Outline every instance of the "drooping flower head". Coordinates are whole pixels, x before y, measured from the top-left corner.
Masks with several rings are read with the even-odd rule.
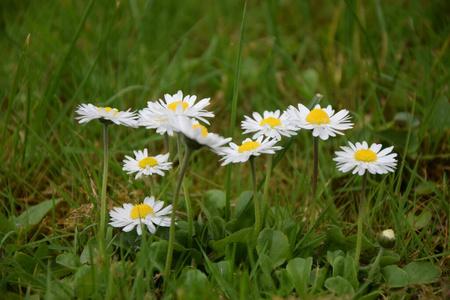
[[[337,157],[333,159],[337,164],[338,169],[343,172],[347,172],[353,169],[352,174],[364,175],[364,174],[367,169],[371,174],[386,174],[389,172],[393,172],[397,164],[397,160],[394,158],[398,155],[395,153],[391,153],[393,146],[387,148],[381,151],[380,152],[382,145],[373,143],[369,148],[367,142],[363,141],[362,143],[357,142],[354,146],[350,141],[349,143],[350,147],[343,146],[340,148],[344,151],[339,151],[335,152]]]
[[[132,230],[137,226],[137,231],[138,235],[142,235],[142,229],[141,224],[146,226],[150,233],[154,234],[156,230],[155,225],[166,227],[170,226],[171,222],[171,217],[169,216],[172,210],[172,205],[169,205],[163,209],[164,201],[155,201],[155,197],[151,196],[145,198],[143,203],[138,205],[128,204],[123,204],[123,207],[116,207],[109,212],[111,219],[110,225],[114,227],[123,227],[123,231],[128,232]]]
[[[215,117],[213,113],[203,109],[210,104],[210,98],[203,99],[196,103],[195,102],[198,97],[188,95],[183,98],[183,93],[179,91],[174,95],[164,94],[164,101],[160,99],[155,102],[148,102],[148,107],[139,112],[139,125],[144,126],[149,129],[156,129],[157,133],[162,134],[166,133],[173,136],[173,127],[169,120],[173,119],[169,116],[184,116],[196,119],[208,124],[210,123],[205,118]]]
[[[85,123],[98,118],[101,122],[105,122],[109,124],[113,123],[119,125],[123,125],[131,127],[138,127],[137,116],[135,112],[130,112],[130,108],[126,111],[119,111],[118,109],[109,107],[98,107],[91,104],[80,104],[75,112],[81,116],[74,118],[80,121],[78,123]]]
[[[139,178],[143,175],[150,175],[157,174],[164,177],[164,171],[171,169],[173,163],[167,161],[169,157],[169,153],[162,155],[162,154],[155,156],[149,156],[147,149],[142,150],[133,151],[135,155],[135,159],[129,156],[125,156],[123,171],[127,171],[127,174],[137,173],[135,179]]]
[[[264,136],[281,140],[281,136],[285,136],[288,137],[296,134],[296,126],[290,122],[291,120],[288,115],[284,112],[280,115],[280,111],[276,110],[275,112],[264,111],[263,116],[262,116],[257,112],[252,112],[253,119],[245,115],[245,120],[241,122],[241,126],[245,131],[242,133],[244,134],[256,132],[253,136],[253,140],[260,136]]]
[[[229,143],[229,147],[222,147],[219,149],[219,153],[224,156],[221,160],[223,160],[222,166],[226,165],[230,163],[236,163],[243,162],[247,161],[250,157],[254,156],[258,156],[262,154],[274,154],[274,152],[283,148],[280,146],[274,146],[278,141],[275,139],[266,138],[264,141],[262,135],[255,140],[248,138],[244,140],[240,147],[233,142]]]
[[[323,140],[327,140],[330,136],[334,137],[338,134],[343,135],[340,131],[353,128],[353,123],[350,122],[349,110],[341,110],[335,114],[335,112],[329,104],[326,108],[321,108],[319,104],[311,111],[302,104],[298,104],[298,109],[291,105],[286,111],[298,129],[304,129],[313,130],[312,134],[315,137],[319,136]]]
[[[208,147],[213,151],[217,153],[217,149],[227,143],[231,141],[231,138],[224,138],[217,134],[209,132],[207,128],[194,119],[189,118],[182,116],[172,116],[170,122],[172,126],[173,131],[180,133],[185,137],[185,141],[189,144],[187,145],[194,149],[198,149],[204,146]]]

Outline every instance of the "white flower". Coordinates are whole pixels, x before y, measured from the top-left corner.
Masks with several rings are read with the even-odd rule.
[[[263,136],[259,136],[255,141],[249,138],[245,139],[239,147],[234,143],[229,143],[229,147],[223,147],[219,149],[219,153],[224,156],[221,160],[225,160],[223,161],[222,166],[226,165],[232,162],[233,163],[245,162],[252,156],[258,156],[261,154],[274,154],[276,150],[282,149],[282,146],[274,146],[278,141],[275,139],[265,138],[267,139],[263,140]]]
[[[79,123],[83,123],[88,122],[95,119],[100,119],[100,121],[112,122],[118,125],[123,125],[131,127],[138,127],[137,116],[135,112],[130,112],[130,109],[126,111],[119,111],[118,109],[109,107],[98,107],[91,104],[80,104],[75,112],[81,116],[76,117],[75,119],[79,120]]]
[[[343,172],[347,172],[354,168],[352,174],[358,173],[361,177],[367,169],[371,174],[385,174],[389,172],[393,172],[398,160],[394,158],[398,155],[395,153],[391,153],[393,146],[380,151],[382,146],[383,145],[373,143],[369,149],[367,142],[353,144],[349,142],[350,147],[342,146],[341,149],[345,151],[336,151],[337,158],[332,159],[337,162],[338,169]]]
[[[188,139],[189,146],[193,146],[194,149],[198,149],[202,146],[205,146],[217,153],[219,147],[231,141],[231,138],[224,138],[217,134],[209,132],[206,127],[202,125],[196,120],[181,116],[172,116],[170,122],[173,126],[173,130],[182,134]]]
[[[180,115],[200,120],[209,125],[209,122],[204,118],[214,117],[213,113],[203,109],[210,104],[210,98],[203,99],[196,103],[195,102],[198,97],[188,95],[183,98],[183,92],[179,91],[174,95],[164,94],[164,101],[160,99],[155,102],[148,102],[148,107],[139,112],[139,125],[144,126],[149,129],[156,129],[157,133],[162,134],[166,133],[173,136],[173,131],[170,122],[172,115]]]
[[[253,119],[247,116],[244,116],[246,120],[241,122],[241,126],[245,131],[242,133],[245,134],[255,132],[253,139],[255,139],[262,135],[280,140],[282,135],[288,137],[296,134],[296,126],[292,124],[289,117],[285,111],[280,117],[280,111],[276,110],[275,112],[264,111],[263,116],[256,112],[252,112]]]
[[[154,196],[144,198],[144,203],[136,205],[128,204],[123,204],[123,207],[116,207],[109,212],[111,219],[110,225],[114,227],[124,227],[123,231],[127,232],[132,231],[136,225],[138,235],[142,235],[142,229],[141,224],[146,225],[149,231],[154,234],[156,230],[155,225],[169,227],[171,223],[171,218],[169,215],[172,210],[172,204],[163,209],[164,201],[155,201]]]
[[[135,179],[139,178],[143,175],[148,175],[157,174],[161,176],[165,176],[163,171],[171,169],[172,165],[172,162],[167,162],[169,157],[169,153],[163,155],[159,155],[152,157],[148,156],[147,148],[143,150],[133,151],[135,155],[135,159],[129,156],[125,156],[124,165],[123,170],[130,174],[137,172]]]
[[[329,104],[326,108],[320,108],[320,105],[316,105],[314,109],[311,111],[302,104],[298,104],[298,109],[290,105],[286,112],[292,120],[293,123],[300,129],[304,129],[313,130],[313,136],[315,137],[319,136],[323,140],[327,140],[330,136],[334,137],[338,134],[343,135],[343,133],[339,131],[353,128],[353,123],[350,123],[349,111],[345,110],[341,110],[334,115],[334,111]]]

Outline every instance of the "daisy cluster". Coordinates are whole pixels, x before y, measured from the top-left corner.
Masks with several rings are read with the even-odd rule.
[[[336,112],[330,105],[322,107],[318,104],[311,110],[302,104],[290,106],[283,112],[279,110],[274,111],[254,112],[249,116],[244,116],[241,126],[244,134],[253,134],[252,138],[245,138],[240,145],[215,133],[210,132],[206,126],[211,124],[208,119],[214,117],[214,113],[205,109],[210,103],[210,97],[197,101],[197,96],[183,95],[182,90],[173,95],[165,94],[163,99],[147,103],[147,107],[138,112],[120,111],[115,108],[95,106],[91,104],[80,104],[77,110],[79,123],[85,123],[98,118],[105,125],[117,124],[132,127],[142,127],[155,130],[158,134],[172,136],[176,133],[182,136],[187,146],[196,151],[204,146],[221,156],[222,166],[232,163],[240,163],[262,154],[273,154],[283,147],[275,145],[283,138],[294,136],[301,130],[311,130],[313,137],[325,140],[338,135],[344,135],[343,131],[353,128],[349,111],[344,109]],[[352,170],[353,174],[364,175],[366,170],[373,174],[384,174],[394,171],[397,162],[395,158],[397,154],[391,153],[393,146],[382,150],[380,144],[373,144],[369,147],[366,141],[354,144],[349,143],[350,147],[343,146],[341,151],[337,151],[335,160],[339,171],[346,172]],[[124,204],[123,208],[117,208],[110,212],[111,220],[110,226],[124,227],[123,231],[129,231],[138,224],[146,225],[149,231],[153,233],[155,229],[153,225],[170,226],[165,216],[171,213],[172,206],[162,209],[162,202],[154,200],[153,196],[145,198],[144,202],[138,205]],[[130,174],[136,174],[135,179],[156,174],[161,176],[172,167],[169,153],[154,155],[150,155],[146,149],[134,151],[134,158],[126,155],[123,170]],[[138,225],[138,235],[142,232]]]

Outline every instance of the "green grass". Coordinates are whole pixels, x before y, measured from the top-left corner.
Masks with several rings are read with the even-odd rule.
[[[443,272],[436,282],[412,282],[394,289],[380,276],[370,287],[388,298],[448,298],[450,240],[448,183],[449,147],[449,100],[450,30],[449,5],[444,1],[369,1],[335,1],[328,3],[309,1],[248,1],[243,19],[244,1],[121,1],[117,7],[115,1],[9,1],[0,2],[0,52],[3,58],[0,70],[0,200],[0,298],[16,299],[63,298],[149,299],[163,297],[244,299],[282,297],[335,297],[322,281],[338,272],[331,251],[342,250],[342,261],[355,233],[361,179],[338,172],[333,161],[334,152],[347,143],[365,140],[394,146],[399,160],[396,172],[385,176],[369,176],[367,184],[367,213],[363,232],[371,243],[362,254],[362,266],[368,266],[378,253],[376,234],[387,228],[395,229],[398,243],[392,252],[399,256],[394,264],[402,268],[412,263],[426,262]],[[312,156],[312,133],[302,130],[294,139],[280,142],[289,147],[275,162],[263,226],[265,231],[255,252],[236,234],[252,226],[251,184],[249,163],[229,167],[231,178],[227,181],[227,168],[220,167],[218,156],[204,149],[193,155],[187,180],[194,211],[195,226],[194,247],[174,252],[174,275],[165,294],[161,292],[168,232],[162,227],[155,236],[149,234],[142,238],[110,228],[108,233],[114,237],[110,271],[95,254],[100,190],[102,175],[102,125],[95,122],[80,125],[74,120],[76,105],[86,103],[136,110],[177,90],[203,98],[211,97],[210,110],[216,114],[210,129],[226,137],[234,134],[237,143],[244,139],[239,126],[244,116],[256,111],[283,109],[298,103],[309,104],[317,92],[325,96],[320,103],[351,111],[355,127],[343,136],[320,142],[318,198],[317,208],[320,215],[313,230],[309,229],[310,215],[304,209],[311,192]],[[142,201],[148,190],[146,181],[136,181],[121,170],[124,156],[144,147],[158,154],[163,148],[163,139],[153,131],[116,126],[110,128],[110,174],[108,180],[108,201],[111,206]],[[290,270],[308,271],[309,257],[314,257],[312,273],[321,272],[304,290],[293,282]],[[185,247],[187,227],[184,201],[180,200],[177,243]],[[35,214],[38,221],[30,225],[19,223],[35,206],[46,201],[55,202],[59,203]],[[256,158],[257,179],[263,192],[266,159]],[[169,203],[172,198],[172,188],[167,176],[158,182],[158,190],[169,184],[161,198]],[[270,249],[272,242],[284,245],[287,240],[287,250],[280,255]],[[229,223],[224,205],[227,191],[232,205]],[[336,227],[346,236],[333,244],[330,240],[337,235]],[[364,268],[357,278],[363,284],[368,271]],[[219,244],[225,237],[236,242]]]

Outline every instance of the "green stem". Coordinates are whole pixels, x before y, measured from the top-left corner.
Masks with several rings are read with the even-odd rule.
[[[253,197],[255,216],[255,223],[253,237],[253,247],[257,246],[256,245],[257,239],[259,235],[260,227],[260,211],[258,195],[257,189],[256,178],[256,174],[254,160],[254,156],[251,156],[249,160],[250,161],[252,178],[253,193]]]
[[[267,158],[267,164],[266,169],[267,167],[266,173],[264,187],[264,191],[263,196],[262,205],[266,207],[265,205],[267,202],[269,189],[271,176],[272,171],[273,159],[273,155],[271,155],[269,154]],[[264,215],[265,215],[265,209],[263,209],[264,214],[262,220],[263,219],[264,220],[265,219]]]
[[[178,200],[181,187],[185,171],[186,171],[187,167],[192,151],[188,146],[186,152],[180,171],[174,192],[174,196],[172,204],[171,223],[170,230],[169,243],[167,256],[165,270],[165,277],[163,285],[163,290],[166,290],[170,275],[174,247],[175,237],[175,219]]]
[[[148,176],[149,181],[148,179],[150,190],[150,196],[152,195],[156,195],[155,185],[153,179],[152,175]]]
[[[354,298],[355,299],[359,298],[359,297],[366,289],[371,282],[372,282],[376,272],[379,271],[379,267],[381,258],[384,252],[384,248],[382,247],[380,247],[380,249],[375,261],[374,262],[368,275],[368,277],[365,283],[361,287],[358,291]]]
[[[103,131],[103,137],[104,135],[103,144],[104,159],[103,166],[103,171],[102,186],[101,193],[100,214],[100,233],[101,241],[105,242],[104,241],[106,234],[106,217],[107,213],[106,192],[107,188],[108,166],[108,124],[104,124]]]
[[[357,272],[358,272],[359,261],[361,250],[362,243],[363,229],[363,220],[365,213],[365,200],[366,178],[366,172],[362,177],[362,184],[360,200],[357,227],[358,225],[357,232],[357,242],[356,246],[355,255],[354,266]]]
[[[193,224],[193,220],[192,207],[190,200],[188,187],[186,182],[183,181],[182,186],[183,184],[183,190],[185,194],[186,210],[186,211],[188,218],[188,247],[192,247]],[[178,155],[180,163],[183,161],[182,150],[183,137],[181,133],[178,133],[177,139]],[[186,146],[186,150],[190,148],[187,144]],[[190,152],[194,150],[190,149]]]
[[[168,152],[170,152],[170,138],[168,134],[166,133],[168,132],[164,133],[164,140],[165,150]],[[170,157],[169,158],[170,160]]]
[[[316,212],[317,192],[318,170],[318,145],[319,139],[318,137],[314,137],[314,141],[313,168],[312,189],[312,197],[310,203],[311,214],[310,215],[310,228],[312,228],[316,220]]]

